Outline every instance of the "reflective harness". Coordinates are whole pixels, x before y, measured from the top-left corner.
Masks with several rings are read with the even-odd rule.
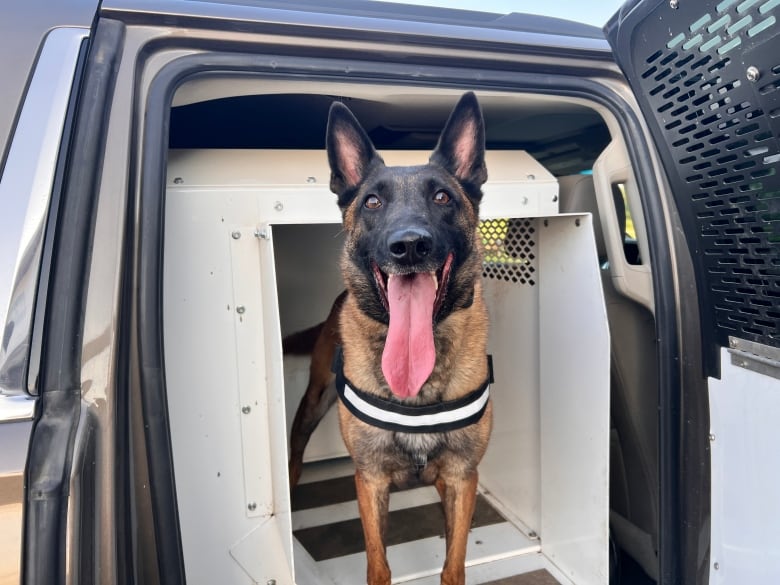
[[[489,373],[488,378],[480,387],[459,399],[426,405],[409,405],[393,400],[386,399],[359,389],[346,378],[343,369],[343,353],[341,347],[337,347],[332,370],[336,375],[336,389],[343,404],[352,414],[365,423],[385,430],[408,433],[430,433],[445,432],[463,428],[478,422],[485,412],[488,402],[490,384],[493,380],[491,356],[487,356]]]

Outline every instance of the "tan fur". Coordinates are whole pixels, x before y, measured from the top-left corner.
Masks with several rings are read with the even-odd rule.
[[[382,537],[387,516],[389,487],[391,483],[402,486],[415,482],[408,459],[389,454],[383,457],[377,454],[390,450],[394,434],[359,421],[339,402],[339,417],[343,439],[356,465],[356,483],[368,559],[368,584],[375,585],[390,583],[390,571],[385,557]],[[445,507],[447,555],[441,578],[442,585],[462,585],[465,581],[466,541],[475,503],[478,476],[477,467],[486,450],[492,427],[492,403],[479,422],[464,429],[450,432],[459,448],[455,450],[444,450],[435,460],[430,460],[418,477],[421,482],[436,485]],[[432,374],[412,403],[430,403],[436,395],[441,402],[461,398],[481,385],[487,377],[486,355],[488,331],[488,315],[481,295],[481,282],[479,276],[475,283],[474,301],[470,308],[455,311],[436,327],[434,337],[437,353],[436,365]],[[380,367],[387,327],[366,316],[358,307],[353,295],[348,295],[340,314],[340,327],[343,346],[346,377],[362,390],[380,395],[386,395],[386,385]],[[479,269],[481,262],[477,256],[472,269]]]

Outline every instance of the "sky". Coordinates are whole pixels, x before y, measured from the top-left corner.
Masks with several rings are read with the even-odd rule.
[[[625,1],[623,0],[394,0],[414,4],[469,9],[500,13],[521,12],[525,13],[547,15],[590,24],[601,28]]]

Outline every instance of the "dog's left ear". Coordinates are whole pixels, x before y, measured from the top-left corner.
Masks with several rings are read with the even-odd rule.
[[[483,117],[477,98],[473,92],[468,92],[463,95],[453,110],[443,130],[436,147],[430,158],[430,162],[442,166],[463,183],[470,184],[478,189],[487,179],[487,171],[484,159],[485,149],[485,134]]]

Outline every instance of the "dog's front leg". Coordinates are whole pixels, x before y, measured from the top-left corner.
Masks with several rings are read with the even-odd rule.
[[[389,478],[367,475],[358,470],[355,475],[358,504],[364,535],[367,559],[367,585],[390,585],[390,571],[386,556],[384,537],[387,523],[389,499]]]
[[[450,476],[441,474],[436,482],[436,487],[441,497],[444,508],[446,527],[446,558],[441,575],[441,585],[465,585],[465,565],[468,534],[470,529],[475,505],[478,479],[478,472],[474,470],[462,475]]]

